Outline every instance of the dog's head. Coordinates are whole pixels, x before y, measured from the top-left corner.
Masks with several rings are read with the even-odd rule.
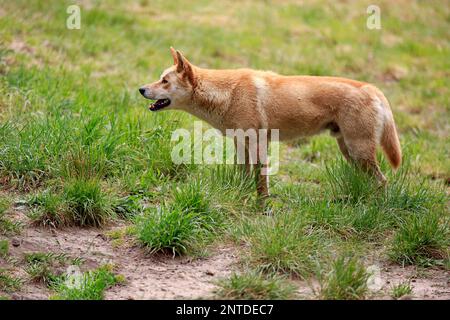
[[[170,48],[174,61],[174,65],[166,69],[161,75],[158,81],[143,86],[138,90],[146,99],[157,100],[148,107],[152,111],[157,111],[162,109],[175,108],[181,108],[190,102],[196,82],[194,72],[194,68],[190,63],[179,51],[172,48]]]

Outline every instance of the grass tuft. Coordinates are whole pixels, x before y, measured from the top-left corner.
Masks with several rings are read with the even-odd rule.
[[[425,266],[441,264],[443,260],[448,259],[449,255],[450,237],[450,231],[448,219],[443,218],[437,213],[429,213],[421,214],[412,214],[406,217],[405,221],[401,223],[399,229],[395,234],[391,242],[391,247],[389,253],[389,257],[395,262],[402,264],[413,264]]]
[[[142,204],[142,195],[127,195],[129,196],[122,197],[115,200],[112,205],[112,209],[118,217],[126,220],[130,220],[134,217],[140,214],[145,210]]]
[[[255,221],[245,220],[237,232],[241,233],[240,238],[245,244],[249,251],[248,261],[261,270],[271,273],[284,273],[296,275],[302,277],[307,277],[315,273],[318,264],[326,258],[327,254],[327,238],[325,234],[322,230],[312,228],[304,223],[303,219],[297,214],[289,213],[290,214],[275,213],[274,217],[261,217],[265,221]]]
[[[10,207],[10,203],[7,199],[3,198],[0,197],[0,234],[8,236],[6,235],[16,234],[20,232],[21,227],[21,223],[19,222],[14,221],[7,216],[7,211]]]
[[[137,238],[148,248],[151,253],[162,252],[170,252],[175,255],[187,253],[190,249],[198,248],[214,236],[222,227],[223,219],[220,213],[211,206],[209,198],[205,195],[200,183],[196,181],[190,184],[183,185],[175,190],[172,202],[149,210],[137,219]]]
[[[31,206],[31,211],[28,215],[34,224],[39,225],[55,227],[63,226],[69,224],[66,205],[64,198],[60,195],[49,190],[45,190],[44,192],[37,194],[31,196],[27,202],[29,206]]]
[[[409,281],[407,281],[405,282],[399,283],[391,288],[391,295],[394,299],[398,299],[404,296],[412,294],[413,290],[413,289]]]
[[[338,202],[347,202],[353,204],[355,204],[370,198],[373,194],[377,187],[374,179],[367,174],[358,167],[349,163],[341,157],[336,160],[326,165],[326,179],[333,199]]]
[[[174,255],[186,253],[188,248],[196,238],[200,225],[196,214],[187,212],[179,207],[163,206],[149,211],[142,216],[138,218],[137,227],[137,236],[140,242],[148,248],[151,253],[171,251]]]
[[[73,180],[66,184],[64,190],[64,196],[67,202],[69,219],[75,224],[81,226],[93,226],[97,227],[103,225],[107,220],[113,214],[108,197],[102,192],[100,184],[98,180],[88,180]]]
[[[28,215],[34,224],[54,227],[58,227],[70,225],[85,226],[93,226],[98,227],[102,225],[110,218],[116,215],[122,217],[137,213],[133,211],[138,205],[130,199],[121,199],[114,201],[102,191],[100,181],[95,179],[91,180],[78,179],[74,179],[69,181],[64,185],[62,193],[49,189],[31,196],[26,203],[32,208]]]
[[[365,299],[368,292],[367,282],[369,278],[370,274],[368,274],[364,266],[354,258],[340,257],[333,262],[331,271],[324,277],[320,277],[320,291],[319,296],[321,299],[332,300],[356,300]]]
[[[121,277],[114,274],[110,266],[106,265],[95,270],[86,272],[80,275],[80,279],[72,279],[75,281],[71,281],[65,277],[60,278],[59,283],[53,287],[57,294],[51,298],[57,300],[103,300],[105,290],[110,287],[115,285],[123,281]]]
[[[19,278],[15,277],[11,275],[7,271],[7,270],[0,268],[0,291],[6,292],[9,293],[19,290],[21,288],[23,281]]]
[[[27,264],[25,271],[27,272],[30,277],[32,281],[41,282],[49,286],[58,281],[58,273],[62,273],[57,269],[60,269],[67,264],[68,258],[65,254],[57,254],[50,252],[46,253],[40,252],[34,252],[25,254],[25,261]]]

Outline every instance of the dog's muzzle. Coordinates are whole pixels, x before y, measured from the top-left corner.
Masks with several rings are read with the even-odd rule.
[[[146,88],[139,88],[139,91],[141,95],[148,99],[155,100],[157,100],[149,106],[149,110],[152,111],[156,111],[161,109],[170,105],[171,103],[170,99],[164,98],[166,99],[152,99],[152,98],[147,96],[146,93]]]

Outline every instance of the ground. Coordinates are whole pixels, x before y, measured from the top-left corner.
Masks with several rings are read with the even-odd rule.
[[[449,30],[450,5],[444,1],[358,1],[245,1],[235,2],[213,1],[77,1],[81,9],[81,29],[69,30],[66,25],[68,2],[0,1],[0,299],[101,299],[242,298],[265,299],[449,299],[450,234],[449,207],[450,177]],[[209,68],[249,67],[289,74],[342,76],[376,84],[386,95],[391,103],[405,158],[399,171],[392,172],[380,151],[383,170],[390,184],[382,189],[367,176],[344,161],[333,138],[326,134],[280,144],[280,172],[271,178],[271,197],[263,209],[256,197],[253,179],[226,165],[175,165],[171,159],[171,133],[179,127],[192,131],[194,118],[182,112],[150,113],[137,88],[158,78],[160,73],[172,63],[169,46],[180,49],[192,63]],[[373,3],[380,7],[381,29],[369,30],[366,25],[367,7]],[[86,282],[75,289],[68,284],[71,278],[67,270],[78,265]]]

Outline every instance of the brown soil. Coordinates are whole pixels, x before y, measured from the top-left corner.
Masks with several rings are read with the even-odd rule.
[[[192,299],[212,297],[216,282],[219,278],[226,277],[232,270],[236,261],[235,249],[227,247],[222,247],[214,250],[209,257],[193,259],[168,256],[149,256],[139,247],[125,244],[119,247],[113,246],[111,241],[105,236],[105,230],[72,228],[57,231],[43,228],[29,227],[13,239],[17,247],[11,245],[10,256],[17,261],[22,261],[24,252],[47,252],[64,253],[71,257],[78,257],[84,260],[83,269],[91,269],[103,264],[113,264],[116,272],[124,276],[126,280],[124,284],[116,286],[108,290],[105,299]],[[11,297],[17,299],[47,299],[52,293],[42,284],[37,284],[26,281],[20,290]],[[27,275],[22,269],[15,274],[26,279]]]

